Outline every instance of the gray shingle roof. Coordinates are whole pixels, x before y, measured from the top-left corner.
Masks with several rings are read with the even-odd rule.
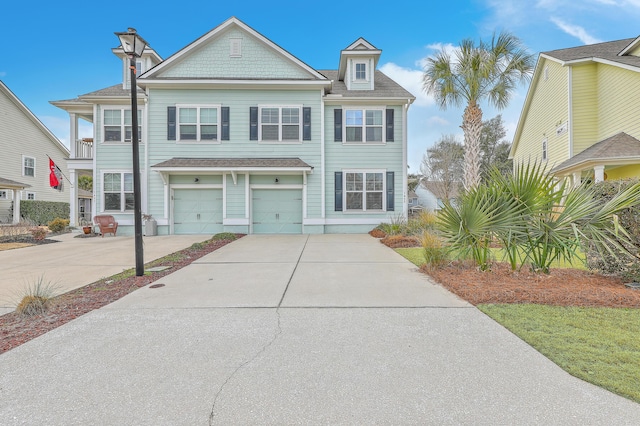
[[[591,161],[604,161],[625,158],[631,158],[636,157],[640,158],[640,140],[637,139],[623,132],[622,132],[597,143],[588,148],[552,169],[551,172],[556,173],[562,170],[567,169],[580,163]]]
[[[333,85],[330,93],[349,97],[375,98],[382,97],[407,98],[416,98],[400,85],[380,71],[376,69],[374,79],[375,86],[374,90],[348,90],[344,81],[338,81],[338,70],[319,70],[319,72],[329,79],[333,80]]]
[[[31,187],[31,185],[26,184],[11,180],[0,177],[0,188],[13,189],[20,189],[24,188]]]
[[[173,158],[152,166],[152,168],[180,168],[182,167],[215,168],[231,169],[236,168],[307,168],[311,169],[314,168],[298,158]]]
[[[86,97],[102,96],[111,97],[122,97],[131,96],[131,89],[123,89],[122,84],[117,84],[112,86],[95,91],[84,94],[79,96],[79,98]],[[136,91],[140,94],[145,94],[144,90],[138,87]]]
[[[632,56],[618,56],[619,53],[635,40],[635,38],[626,39],[576,47],[543,52],[544,54],[563,61],[571,61],[583,59],[596,58],[605,59],[622,64],[640,67],[640,57]]]

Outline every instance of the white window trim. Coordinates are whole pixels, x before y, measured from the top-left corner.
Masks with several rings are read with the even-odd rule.
[[[386,107],[369,107],[361,106],[363,107],[354,106],[352,107],[343,108],[343,116],[342,120],[343,124],[343,145],[350,145],[354,144],[358,145],[362,144],[371,145],[377,145],[386,144],[385,117]],[[381,126],[382,132],[382,141],[366,141],[366,111],[372,111],[377,110],[382,111],[382,122]],[[355,126],[347,126],[347,111],[355,111],[359,110],[363,112],[362,137],[363,141],[347,141],[347,127],[357,127]]]
[[[3,190],[5,189],[1,190],[0,191],[0,200],[8,200],[8,190]]]
[[[302,105],[258,105],[258,139],[259,143],[270,144],[302,144],[303,120],[303,110]],[[279,108],[278,136],[278,140],[263,140],[262,133],[262,108]],[[283,125],[282,120],[282,108],[299,109],[298,117],[299,117],[298,127],[299,125],[298,140],[282,140],[282,129]]]
[[[369,77],[370,74],[369,69],[369,62],[367,61],[354,61],[353,66],[353,81],[356,82],[369,82],[370,78]],[[364,79],[360,78],[357,77],[357,66],[361,64],[365,66],[365,77]]]
[[[24,200],[36,200],[36,193],[31,191],[26,191]],[[32,197],[34,198],[29,198],[30,195],[34,196]]]
[[[36,171],[37,167],[36,166],[37,162],[36,157],[31,156],[27,155],[22,155],[22,165],[21,169],[23,178],[24,177],[36,177]],[[25,160],[27,159],[32,159],[33,161],[33,176],[25,174]]]
[[[221,104],[176,104],[176,142],[183,144],[192,144],[196,143],[200,145],[203,144],[219,144],[221,140]],[[216,124],[217,128],[217,132],[216,139],[211,139],[201,140],[201,134],[200,111],[201,108],[209,108],[217,110],[217,120]],[[180,108],[197,108],[196,116],[196,139],[181,139],[180,124]]]
[[[106,138],[105,120],[104,119],[106,110],[119,110],[121,120],[120,129],[123,140],[125,135],[125,118],[124,111],[131,111],[131,106],[120,106],[112,106],[102,107],[101,114],[101,129],[102,143],[107,145],[112,144],[116,145],[125,144],[129,144],[133,141],[120,140],[122,141],[107,141]],[[139,143],[143,143],[144,139],[143,135],[144,131],[143,120],[144,112],[144,108],[139,106],[138,109],[139,112],[138,117],[138,125],[140,129],[138,137]]]
[[[548,138],[544,137],[542,141],[542,153],[541,157],[542,161],[547,161],[548,159]]]
[[[382,169],[342,169],[343,177],[342,176],[343,185],[343,213],[350,214],[375,213],[386,213],[387,209],[386,200],[386,170]],[[362,192],[363,200],[363,207],[361,210],[349,209],[347,207],[347,182],[346,175],[349,173],[359,173],[365,175],[368,173],[377,173],[382,174],[382,181],[383,185],[382,192],[382,209],[378,209],[366,210],[366,176],[363,176],[363,188]],[[375,193],[380,191],[371,191]]]
[[[101,199],[101,212],[109,213],[110,212],[128,214],[134,214],[134,210],[125,210],[125,199],[124,194],[130,191],[124,192],[124,181],[123,174],[128,173],[133,174],[133,170],[126,170],[105,170],[101,171],[101,181],[100,185]],[[105,174],[121,174],[121,187],[120,192],[121,196],[120,205],[121,203],[120,210],[105,210],[105,191],[104,187],[105,181]],[[130,192],[133,193],[133,190]]]

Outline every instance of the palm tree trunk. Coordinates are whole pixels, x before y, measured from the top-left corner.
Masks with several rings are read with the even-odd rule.
[[[480,183],[480,139],[482,127],[482,111],[475,101],[470,101],[463,114],[463,123],[461,127],[464,134],[465,151],[464,152],[464,186],[466,190],[473,188]]]

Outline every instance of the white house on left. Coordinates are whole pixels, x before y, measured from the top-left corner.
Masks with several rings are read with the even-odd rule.
[[[0,170],[0,223],[17,223],[20,219],[20,201],[25,200],[37,200],[68,203],[70,200],[69,183],[64,176],[68,176],[66,160],[69,156],[69,151],[56,137],[18,98],[1,80],[0,83],[0,158],[2,158]],[[50,186],[50,162],[50,158],[60,170],[61,188],[55,189]]]

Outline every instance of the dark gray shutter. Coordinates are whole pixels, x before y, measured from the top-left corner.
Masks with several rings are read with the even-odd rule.
[[[229,115],[230,117],[229,108],[230,107],[221,107],[221,140],[226,141],[230,140]]]
[[[250,107],[250,140],[258,140],[258,107]]]
[[[334,141],[338,142],[342,142],[342,109],[334,109]]]
[[[303,140],[306,141],[310,141],[311,139],[311,107],[303,107]]]
[[[394,141],[394,109],[386,109],[386,142],[390,142]]]
[[[386,175],[387,209],[387,211],[394,211],[394,172],[387,172]]]
[[[335,211],[343,211],[343,182],[342,184],[343,172],[334,172],[335,181],[334,185],[335,201],[334,200],[335,207]]]
[[[176,106],[168,106],[167,109],[167,140],[176,140]]]

